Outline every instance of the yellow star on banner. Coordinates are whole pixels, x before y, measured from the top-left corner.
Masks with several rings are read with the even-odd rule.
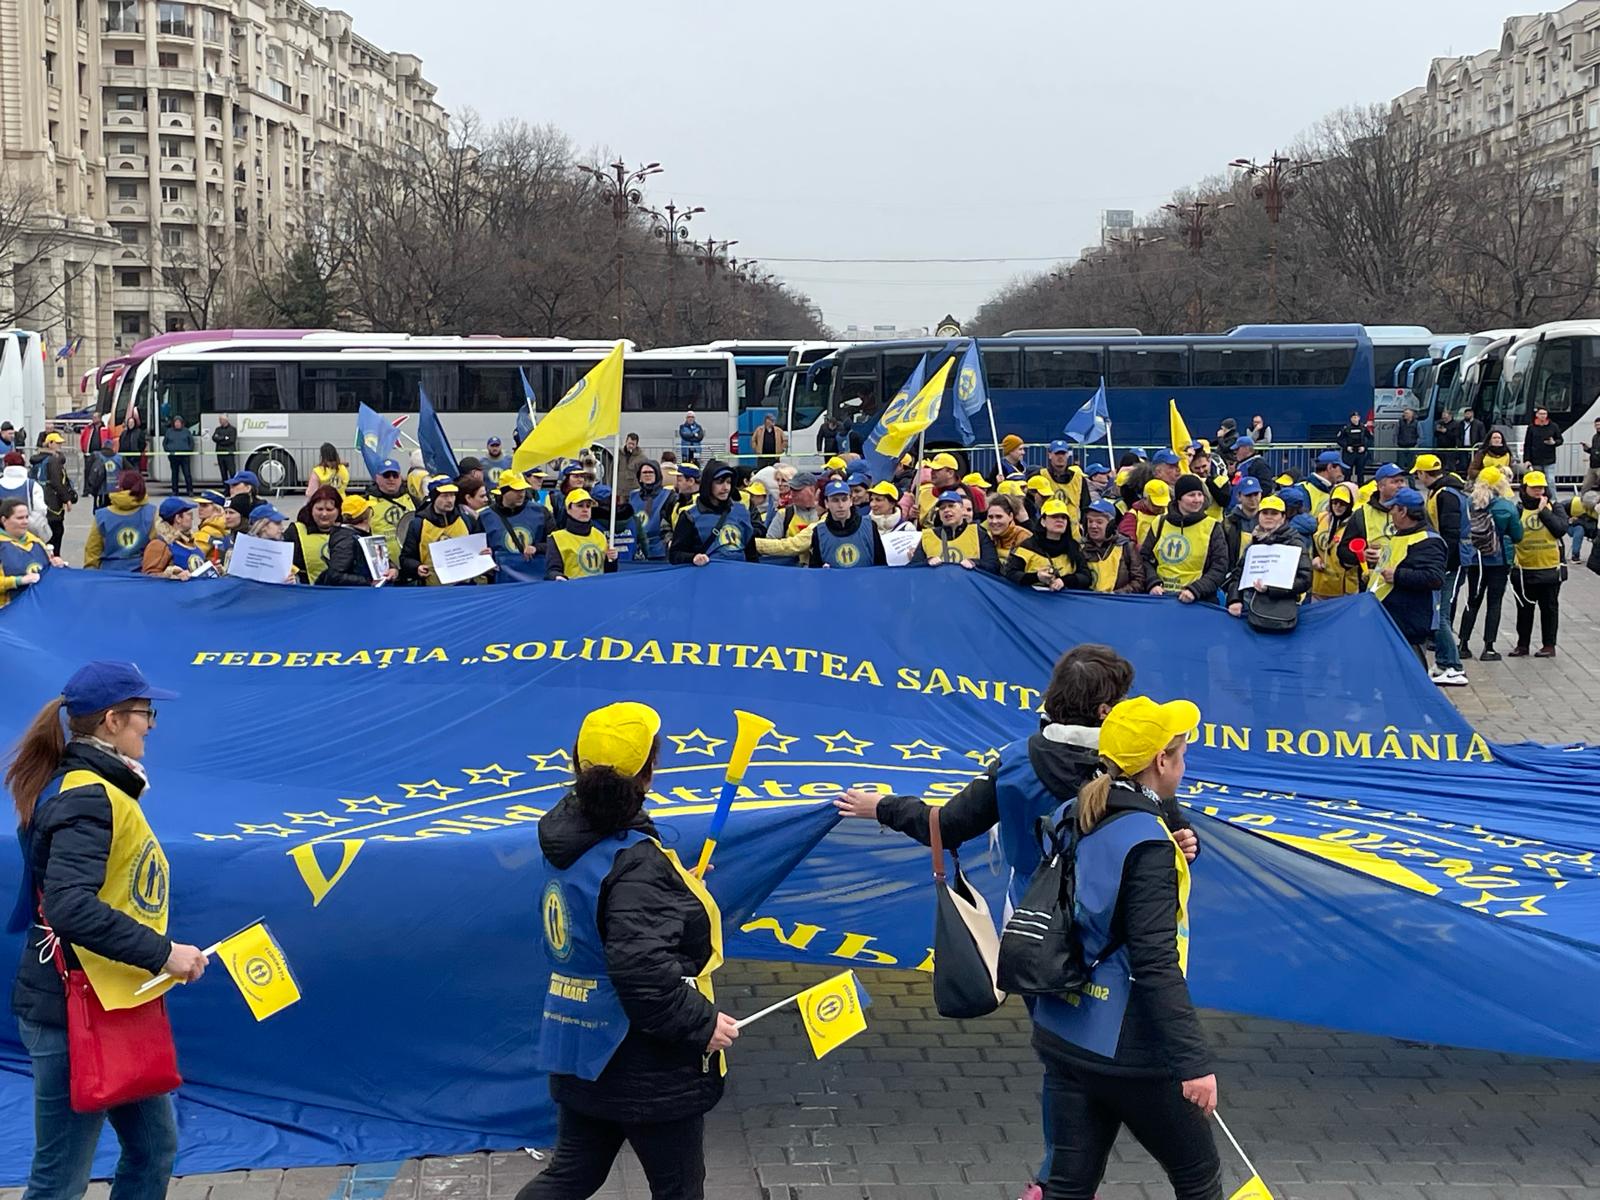
[[[553,771],[571,772],[573,765],[572,760],[569,752],[563,748],[549,754],[530,754],[525,757],[534,762],[536,771]]]
[[[201,840],[208,842],[220,840],[226,840],[243,841],[242,835],[236,833],[232,833],[219,835],[203,833],[196,833],[195,836]]]
[[[752,753],[764,750],[779,753],[786,754],[790,745],[799,739],[795,736],[784,735],[774,730],[764,735],[753,749]]]
[[[286,838],[292,836],[296,831],[276,823],[253,824],[249,823],[236,823],[237,827],[247,834]]]
[[[478,785],[485,784],[498,787],[508,787],[512,780],[524,773],[509,771],[497,763],[483,768],[463,768],[463,772],[468,776],[471,784]]]
[[[687,735],[667,735],[675,744],[676,753],[681,755],[692,753],[704,754],[712,758],[716,749],[726,743],[726,739],[713,738],[697,728]]]
[[[834,735],[814,735],[825,747],[827,753],[846,753],[864,757],[864,750],[875,743],[857,738],[842,730]]]
[[[340,802],[345,806],[347,812],[358,813],[368,813],[374,815],[382,816],[392,811],[405,807],[402,803],[381,800],[376,794],[363,799],[355,799],[341,798]]]
[[[331,815],[325,811],[319,810],[311,813],[301,813],[287,812],[283,814],[297,824],[331,827],[344,823],[349,823],[350,818]]]
[[[1464,903],[1463,906],[1499,918],[1548,915],[1537,904],[1546,898],[1542,894],[1519,897],[1498,896],[1490,891],[1482,891],[1478,899]],[[1501,906],[1496,910],[1495,905]]]
[[[907,744],[891,744],[892,748],[901,752],[903,759],[907,761],[918,759],[938,760],[942,754],[948,751],[947,747],[936,745],[919,738],[914,742]]]
[[[449,795],[461,792],[461,788],[448,787],[436,779],[431,779],[422,783],[414,784],[400,783],[399,786],[406,792],[407,800],[445,800]]]
[[[998,750],[992,749],[985,750],[968,750],[964,756],[973,760],[986,768],[997,760],[999,756]]]

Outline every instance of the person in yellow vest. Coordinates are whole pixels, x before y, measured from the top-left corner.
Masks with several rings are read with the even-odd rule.
[[[911,564],[936,567],[949,563],[970,570],[981,566],[992,573],[998,573],[998,559],[987,533],[966,518],[965,494],[951,489],[938,497],[934,525],[922,531],[921,542],[912,557]]]
[[[1311,598],[1313,602],[1359,593],[1362,587],[1362,569],[1358,564],[1347,565],[1337,553],[1356,505],[1356,487],[1349,482],[1340,482],[1331,489],[1328,499],[1317,519],[1317,527],[1312,539],[1313,571]]]
[[[1340,452],[1336,450],[1327,450],[1318,455],[1316,469],[1301,481],[1301,485],[1306,491],[1310,501],[1308,512],[1313,516],[1319,516],[1328,502],[1334,487],[1344,481],[1344,467]]]
[[[1469,477],[1475,477],[1484,467],[1493,467],[1508,479],[1513,477],[1512,461],[1513,453],[1506,430],[1500,426],[1492,430],[1473,456],[1469,468]]]
[[[415,512],[417,506],[405,484],[399,462],[394,459],[384,459],[366,495],[369,506],[372,534],[384,537],[387,544],[391,566],[399,564],[402,550],[400,529],[407,516]]]
[[[176,1124],[169,1094],[151,1094],[103,1112],[76,1112],[71,1108],[65,975],[81,971],[106,1010],[161,1003],[162,988],[136,999],[135,989],[164,970],[180,983],[200,979],[208,962],[202,950],[168,936],[170,882],[167,859],[140,806],[147,783],[144,742],[156,723],[156,701],[176,699],[176,694],[151,686],[132,662],[97,661],[84,664],[34,717],[14,750],[5,779],[17,812],[23,862],[16,907],[8,929],[25,935],[11,1003],[34,1074],[34,1126],[38,1134],[28,1187],[37,1196],[81,1197],[88,1187],[97,1143],[108,1117],[122,1146],[115,1183],[121,1196],[155,1198],[165,1196],[177,1148]],[[165,1009],[159,1009],[154,1023],[165,1026]]]
[[[328,563],[328,540],[338,523],[342,498],[341,493],[329,485],[320,486],[285,531],[285,539],[295,546],[294,558],[295,566],[301,581],[315,585]]]
[[[1155,478],[1148,478],[1143,485],[1141,495],[1122,516],[1118,528],[1119,533],[1133,541],[1136,547],[1142,546],[1145,538],[1157,520],[1167,512],[1172,502],[1171,488],[1165,481]]]
[[[1094,576],[1071,529],[1070,507],[1063,501],[1053,498],[1046,501],[1041,510],[1040,527],[1012,553],[1004,568],[1006,578],[1021,585],[1043,591],[1088,590],[1092,587]]]
[[[952,491],[962,494],[970,501],[974,515],[981,515],[985,508],[985,498],[982,489],[975,490],[959,480],[959,463],[952,454],[942,452],[935,455],[929,464],[929,481],[919,485],[916,492],[919,524],[927,528],[937,523],[936,508],[943,494]]]
[[[550,533],[545,548],[547,580],[581,579],[616,572],[618,568],[618,551],[608,546],[605,533],[595,528],[591,520],[594,500],[586,489],[575,489],[565,496],[565,522]]]
[[[591,1196],[603,1186],[624,1141],[638,1156],[653,1197],[694,1198],[704,1195],[704,1118],[723,1096],[725,1067],[721,1057],[738,1036],[737,1023],[714,1003],[713,973],[723,964],[721,912],[705,886],[665,846],[644,805],[659,753],[661,717],[646,704],[619,701],[585,715],[572,752],[577,775],[571,789],[538,824],[544,883],[539,899],[544,957],[551,974],[536,1038],[536,1066],[550,1075],[549,1091],[558,1111],[558,1137],[549,1165],[517,1194],[517,1200],[563,1200]]]
[[[1048,496],[1061,501],[1068,506],[1070,527],[1075,536],[1081,525],[1081,515],[1092,500],[1086,475],[1072,460],[1072,444],[1064,439],[1058,439],[1048,444],[1045,468],[1032,478],[1049,484]]]
[[[348,467],[343,461],[337,448],[332,443],[322,443],[319,452],[319,461],[312,469],[306,485],[305,494],[308,501],[314,499],[317,492],[324,487],[333,488],[342,498],[349,488],[350,473]]]
[[[1521,520],[1523,528],[1523,538],[1516,544],[1511,582],[1516,604],[1517,642],[1509,657],[1528,657],[1536,609],[1539,617],[1541,645],[1533,657],[1550,658],[1555,657],[1559,618],[1559,594],[1565,572],[1562,562],[1562,541],[1568,530],[1568,517],[1549,498],[1547,477],[1543,471],[1526,472],[1522,480]]]
[[[1251,536],[1250,546],[1297,548],[1300,554],[1291,585],[1287,588],[1269,585],[1259,578],[1252,578],[1244,571],[1249,558],[1243,556],[1234,564],[1227,587],[1226,601],[1229,613],[1236,617],[1248,617],[1253,627],[1284,631],[1297,619],[1297,608],[1311,588],[1313,580],[1312,558],[1304,538],[1289,522],[1286,503],[1280,494],[1263,499],[1259,508],[1256,526]]]
[[[468,532],[465,522],[457,511],[458,485],[449,476],[437,475],[429,478],[427,488],[428,501],[410,522],[406,531],[400,557],[400,577],[402,582],[415,585],[434,586],[440,584],[433,567],[431,545],[440,539],[467,536]]]
[[[1093,575],[1092,590],[1104,593],[1143,594],[1147,591],[1142,558],[1132,540],[1117,531],[1117,507],[1107,498],[1092,503],[1084,515],[1084,537],[1081,549]]]
[[[1405,486],[1391,497],[1388,513],[1390,531],[1381,545],[1380,554],[1368,579],[1368,590],[1377,596],[1426,671],[1429,663],[1423,646],[1438,622],[1438,595],[1446,576],[1447,550],[1444,540],[1427,525],[1426,498],[1417,490]]]
[[[1406,473],[1397,464],[1387,463],[1378,467],[1366,496],[1360,499],[1356,510],[1348,522],[1345,535],[1337,551],[1343,564],[1348,567],[1359,567],[1365,574],[1382,561],[1385,544],[1393,532],[1390,514],[1395,495],[1408,487]],[[1365,548],[1359,556],[1351,546],[1358,541]]]
[[[1153,523],[1140,548],[1150,595],[1175,595],[1182,604],[1215,600],[1226,581],[1231,564],[1226,539],[1220,522],[1206,514],[1207,495],[1200,479],[1185,473],[1178,479],[1172,508]]]

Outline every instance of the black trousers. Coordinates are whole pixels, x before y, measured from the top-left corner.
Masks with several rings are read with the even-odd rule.
[[[216,454],[220,478],[225,481],[236,473],[236,455],[231,452],[220,452]]]
[[[1044,1186],[1045,1200],[1091,1200],[1103,1178],[1110,1152],[1121,1128],[1125,1126],[1166,1172],[1177,1200],[1223,1200],[1219,1157],[1208,1122],[1199,1109],[1184,1099],[1177,1081],[1100,1074],[1053,1063],[1046,1063],[1046,1133],[1050,1143],[1049,1174]]]
[[[1482,644],[1484,649],[1493,648],[1499,631],[1504,597],[1509,577],[1510,568],[1507,564],[1481,565],[1467,569],[1469,592],[1459,631],[1460,642],[1464,645],[1470,642],[1479,612],[1483,611],[1484,619]]]
[[[650,1124],[622,1124],[590,1117],[561,1104],[558,1108],[558,1139],[549,1166],[519,1191],[515,1200],[586,1200],[602,1188],[624,1141],[634,1149],[649,1182],[651,1200],[702,1200],[704,1193],[704,1116]]]
[[[64,511],[60,513],[47,513],[47,521],[50,534],[49,542],[53,554],[60,558],[64,535],[64,530],[66,515]]]
[[[1538,612],[1542,646],[1555,646],[1558,632],[1560,579],[1558,570],[1542,571],[1532,575],[1518,570],[1515,579],[1517,643],[1519,647],[1529,646],[1533,629],[1535,610]]]

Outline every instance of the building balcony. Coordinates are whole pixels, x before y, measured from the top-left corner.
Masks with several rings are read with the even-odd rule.
[[[148,219],[149,211],[147,202],[142,199],[114,199],[108,200],[108,219],[114,221],[143,221]]]
[[[194,26],[192,22],[174,21],[163,20],[158,22],[157,29],[158,38],[169,38],[192,41],[194,37]]]
[[[109,109],[103,113],[102,125],[104,130],[121,132],[136,131],[143,132],[147,125],[147,113],[141,110]]]
[[[130,85],[142,87],[146,84],[146,69],[138,66],[103,66],[101,72],[102,83],[108,85]]]
[[[115,37],[126,36],[143,36],[143,22],[133,17],[123,16],[116,19],[106,20],[103,26],[103,33],[107,36]]]
[[[208,116],[201,119],[202,131],[206,137],[219,139],[223,138],[223,127],[221,118]]]
[[[203,165],[203,172],[206,180],[221,182],[225,176],[225,169],[223,163],[219,161],[207,160]]]
[[[159,114],[158,123],[162,132],[170,132],[174,131],[193,135],[195,124],[194,114],[184,112],[163,112]]]
[[[198,72],[193,68],[161,68],[152,73],[153,77],[150,81],[150,85],[166,89],[193,91],[198,87]]]
[[[60,34],[60,17],[53,15],[46,15],[44,19],[44,35],[47,42],[55,42],[59,40]]]
[[[107,156],[106,174],[110,176],[119,175],[134,175],[145,176],[148,172],[148,158],[140,154],[112,154]]]
[[[195,174],[195,159],[186,157],[171,157],[163,156],[160,160],[160,169],[162,174],[166,175],[193,178]]]
[[[160,208],[161,221],[166,222],[193,224],[196,220],[196,207],[194,203],[183,201],[176,202],[162,201]]]
[[[116,310],[144,310],[148,304],[148,291],[142,287],[130,287],[114,286],[112,290],[113,305]]]

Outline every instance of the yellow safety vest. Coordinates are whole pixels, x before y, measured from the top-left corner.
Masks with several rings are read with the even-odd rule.
[[[328,559],[327,549],[331,530],[325,534],[296,521],[295,526],[307,574],[307,582],[315,584],[327,567]]]
[[[388,547],[390,562],[395,565],[399,564],[401,547],[398,537],[399,525],[406,515],[416,511],[416,507],[409,494],[403,491],[393,498],[373,491],[368,496],[372,534],[384,538]]]
[[[341,463],[337,468],[329,469],[319,464],[312,468],[312,475],[319,486],[331,486],[343,496],[348,490],[349,482],[349,470],[347,466]]]
[[[1181,589],[1195,582],[1203,573],[1212,532],[1218,524],[1214,518],[1207,516],[1191,525],[1183,526],[1168,526],[1164,517],[1154,528],[1154,550],[1159,582],[1164,589]]]
[[[1320,515],[1328,503],[1331,496],[1332,486],[1324,487],[1320,476],[1313,475],[1308,477],[1300,485],[1307,493],[1310,500],[1310,513],[1315,516]]]
[[[1147,535],[1157,522],[1163,519],[1164,514],[1159,512],[1150,515],[1136,509],[1135,513],[1136,521],[1136,530],[1135,541],[1138,546],[1142,546]]]
[[[441,527],[425,517],[419,515],[418,519],[422,524],[419,540],[419,562],[429,567],[429,573],[425,579],[426,585],[432,586],[440,584],[431,556],[431,544],[436,541],[467,535],[467,526],[460,516],[456,515],[449,524]]]
[[[109,799],[112,817],[112,830],[104,880],[97,894],[100,902],[163,936],[167,933],[169,909],[169,868],[166,856],[136,799],[91,770],[68,771],[59,785],[62,792],[81,787],[100,785]],[[173,984],[159,986],[137,997],[134,990],[154,977],[142,968],[103,957],[80,946],[72,947],[102,1006],[108,1010],[129,1009],[156,999]]]
[[[1033,478],[1044,480],[1052,490],[1047,499],[1054,498],[1066,504],[1069,510],[1070,529],[1077,530],[1081,525],[1081,500],[1085,475],[1079,467],[1073,465],[1068,468],[1068,478],[1064,482],[1055,480],[1047,470],[1038,472]]]
[[[1380,601],[1393,591],[1393,584],[1383,578],[1382,571],[1388,568],[1397,568],[1404,560],[1411,546],[1431,536],[1438,536],[1425,527],[1406,534],[1390,533],[1382,543],[1383,556],[1373,570],[1369,580],[1369,589]]]
[[[1068,555],[1047,556],[1032,549],[1025,543],[1016,548],[1013,552],[1023,563],[1026,571],[1037,574],[1041,569],[1048,567],[1058,576],[1069,576],[1075,573],[1080,566]]]
[[[1369,503],[1363,505],[1361,510],[1363,514],[1366,544],[1368,548],[1385,549],[1387,542],[1396,535],[1389,513],[1373,504]]]
[[[1521,516],[1524,531],[1522,540],[1515,545],[1514,565],[1523,570],[1555,570],[1560,566],[1562,559],[1561,542],[1546,526],[1540,518],[1540,510],[1522,509]]]
[[[407,472],[406,485],[419,511],[426,501],[426,487],[429,474],[425,468],[414,468]]]
[[[1116,542],[1104,557],[1098,560],[1090,560],[1089,565],[1094,575],[1093,591],[1107,593],[1113,592],[1118,584],[1124,549],[1122,542]]]
[[[966,559],[977,560],[980,553],[978,530],[975,525],[969,524],[953,539],[944,538],[941,528],[927,529],[922,532],[921,548],[929,561],[939,560],[948,563],[959,563]]]
[[[1323,567],[1313,571],[1312,595],[1328,597],[1351,595],[1361,591],[1361,566],[1347,567],[1338,559],[1337,546],[1343,539],[1347,525],[1340,525],[1336,537],[1332,528],[1331,514],[1325,510],[1319,517],[1317,529],[1313,536],[1314,556],[1322,561]]]
[[[1492,466],[1509,476],[1510,474],[1511,455],[1509,451],[1503,454],[1494,454],[1486,452],[1483,455],[1480,468]]]
[[[605,568],[607,544],[605,535],[592,527],[586,535],[574,534],[565,529],[556,530],[550,535],[562,559],[561,573],[570,579],[590,577],[603,574]]]

